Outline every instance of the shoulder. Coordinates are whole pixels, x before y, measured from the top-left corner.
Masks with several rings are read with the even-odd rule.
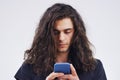
[[[102,60],[96,59],[96,68],[103,66],[102,62],[100,61]]]
[[[21,70],[26,71],[30,71],[28,72],[32,71],[33,65],[32,64],[24,63],[23,63],[21,67],[20,66]]]
[[[32,64],[24,63],[23,63],[21,67],[19,69],[15,75],[15,78],[19,80],[19,79],[22,80],[31,80],[34,74],[33,72],[33,68]]]
[[[103,80],[107,80],[106,77],[105,71],[103,65],[102,61],[98,59],[96,59],[96,66],[94,72],[94,80],[100,80],[98,79]]]
[[[96,58],[96,62],[95,67],[96,65],[95,70],[100,70],[104,69],[103,66],[103,64],[101,60],[97,59]]]

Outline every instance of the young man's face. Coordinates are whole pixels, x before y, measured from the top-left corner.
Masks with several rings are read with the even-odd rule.
[[[72,39],[74,33],[74,29],[73,24],[70,18],[64,18],[60,20],[57,20],[55,23],[54,30],[55,38],[57,42],[57,49],[59,53],[64,53],[70,51],[68,50],[71,43],[71,39]]]

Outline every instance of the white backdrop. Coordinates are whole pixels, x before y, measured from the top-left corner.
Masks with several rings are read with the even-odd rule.
[[[57,2],[60,2],[69,4],[76,8],[83,18],[84,21],[86,25],[87,30],[87,34],[91,42],[92,42],[96,49],[95,50],[94,56],[102,61],[105,69],[108,80],[119,80],[120,64],[119,60],[120,52],[120,47],[119,49],[120,41],[120,35],[119,37],[120,31],[119,33],[120,27],[120,22],[119,24],[120,18],[120,1],[118,0],[0,0],[0,79],[3,80],[15,80],[14,77],[15,74],[21,65],[23,61],[24,51],[30,47],[31,45],[34,34],[34,32],[42,15],[45,10],[53,4]]]

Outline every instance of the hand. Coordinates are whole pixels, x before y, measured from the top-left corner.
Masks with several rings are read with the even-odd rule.
[[[58,77],[60,77],[64,75],[64,73],[59,73],[51,72],[53,73],[49,74],[49,76],[47,76],[46,80],[53,80]]]
[[[60,80],[80,80],[77,74],[75,69],[72,64],[70,64],[71,72],[71,74],[62,75],[57,78]]]
[[[53,79],[58,78],[58,80],[80,80],[77,74],[75,69],[72,64],[70,64],[71,74],[66,74],[66,75],[63,73],[57,73],[53,72],[50,74],[48,75],[50,76],[47,76],[46,80],[55,80]]]

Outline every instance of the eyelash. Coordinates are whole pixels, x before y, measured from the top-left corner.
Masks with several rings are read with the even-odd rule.
[[[54,31],[55,36],[56,35],[60,34],[60,32],[58,31]],[[63,32],[67,34],[71,33],[71,31],[69,30],[67,31]]]
[[[55,36],[56,35],[60,33],[61,32],[55,31],[54,32]]]
[[[71,32],[72,31],[65,31],[66,34],[67,32],[67,34]]]

